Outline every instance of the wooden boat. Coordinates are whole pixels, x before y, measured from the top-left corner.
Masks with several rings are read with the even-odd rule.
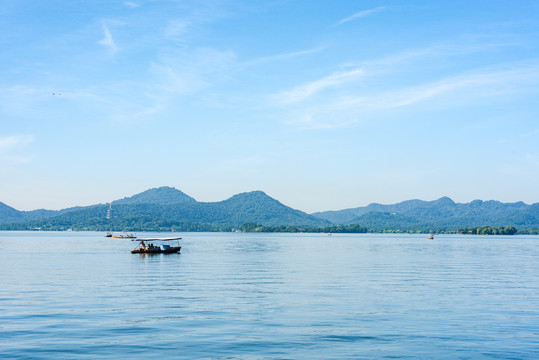
[[[133,234],[123,234],[119,235],[114,235],[110,236],[113,238],[120,239],[134,239],[137,237]]]
[[[428,238],[428,239],[433,240],[434,238],[434,234],[430,234]]]
[[[138,241],[139,245],[130,252],[136,254],[167,254],[176,253],[180,252],[181,248],[179,244],[180,237],[174,237],[172,238],[158,238],[134,239],[131,241]],[[153,241],[159,242],[174,241],[178,242],[176,246],[171,246],[168,244],[154,245]],[[153,243],[146,244],[145,242],[151,242]]]

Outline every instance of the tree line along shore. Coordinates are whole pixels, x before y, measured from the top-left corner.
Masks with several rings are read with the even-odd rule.
[[[203,223],[140,223],[122,224],[122,226],[107,226],[106,224],[80,225],[73,226],[47,223],[43,222],[30,227],[22,224],[8,224],[0,225],[0,230],[9,231],[105,231],[112,232],[116,231],[143,232],[235,232],[258,233],[347,233],[355,234],[364,233],[423,234],[451,234],[474,235],[534,235],[539,234],[539,229],[530,228],[518,229],[513,226],[494,227],[490,226],[481,226],[466,228],[444,227],[429,227],[391,228],[369,228],[357,224],[324,226],[320,227],[288,225],[269,226],[253,222],[245,223],[240,226],[207,224]]]

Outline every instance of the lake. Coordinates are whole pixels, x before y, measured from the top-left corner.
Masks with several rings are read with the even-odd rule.
[[[123,239],[110,239],[98,232],[0,232],[1,259],[0,316],[0,358],[29,359],[108,359],[112,358],[251,359],[539,359],[539,236],[474,236],[440,235],[429,241],[426,235],[332,234],[162,233],[141,236],[183,236],[181,254],[138,255],[129,253],[136,243]]]

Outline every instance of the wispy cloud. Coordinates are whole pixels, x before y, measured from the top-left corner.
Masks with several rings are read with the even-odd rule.
[[[373,90],[366,87],[359,89],[351,88],[350,91],[333,95],[315,96],[312,101],[301,107],[289,109],[285,122],[301,129],[316,129],[346,127],[353,123],[366,120],[391,109],[425,105],[442,109],[448,106],[460,106],[464,104],[475,103],[484,99],[490,99],[500,97],[506,100],[511,94],[528,93],[535,93],[539,91],[536,86],[539,81],[539,60],[527,62],[515,63],[479,69],[438,80],[415,85],[405,86],[389,89]],[[309,85],[302,91],[296,91],[302,95],[308,94],[308,90],[317,86]],[[312,84],[324,83],[325,78],[311,83]]]
[[[175,20],[170,21],[165,29],[165,36],[168,38],[176,39],[181,38],[188,32],[190,25],[191,27],[191,22],[186,20],[175,19]]]
[[[0,137],[0,156],[2,159],[17,163],[22,163],[30,161],[31,157],[24,155],[20,154],[19,152],[33,142],[34,138],[32,135],[10,135],[6,136]]]
[[[229,80],[237,70],[234,52],[223,52],[208,48],[199,48],[194,50],[186,49],[181,49],[169,52],[149,64],[148,79],[111,83],[107,88],[100,91],[110,94],[111,99],[107,103],[114,109],[109,119],[118,124],[129,124],[153,121],[159,116],[170,115],[170,108],[176,108],[191,95],[212,89]],[[208,95],[199,98],[198,101],[207,101]]]
[[[33,141],[33,136],[29,135],[12,135],[8,136],[0,137],[0,153],[4,153],[17,148],[23,147],[27,145]]]
[[[169,54],[158,62],[152,63],[150,71],[155,77],[155,81],[160,92],[170,95],[183,95],[193,93],[219,82],[229,79],[230,73],[234,71],[236,62],[236,56],[233,52],[227,51],[224,52],[209,48],[198,48],[193,50],[184,50]]]
[[[453,101],[461,104],[472,99],[477,99],[513,93],[534,91],[534,86],[539,80],[539,59],[503,64],[469,70],[440,78],[435,76],[437,60],[465,56],[470,54],[496,52],[519,44],[507,39],[476,37],[436,44],[423,48],[411,49],[377,58],[339,65],[341,71],[304,83],[280,92],[272,97],[274,106],[283,108],[287,113],[285,122],[304,128],[342,127],[354,122],[360,121],[387,109],[404,107],[422,103],[429,100],[429,106],[442,106]]]
[[[296,87],[282,93],[277,96],[282,103],[293,103],[302,101],[319,92],[327,88],[358,80],[364,75],[364,70],[360,68],[347,71],[335,73],[328,76]]]
[[[441,43],[422,48],[415,48],[409,49],[396,53],[368,60],[344,64],[349,67],[357,67],[362,66],[371,68],[374,66],[383,66],[387,68],[392,65],[397,65],[400,67],[404,63],[408,63],[420,61],[432,61],[433,58],[445,58],[466,55],[490,51],[496,51],[504,48],[508,48],[522,45],[514,41],[500,41],[497,39],[487,39],[480,37],[477,39],[472,40],[462,39],[456,41]]]
[[[316,48],[310,49],[293,52],[286,53],[266,56],[247,61],[242,64],[246,65],[256,65],[276,61],[281,61],[303,56],[314,54],[324,50],[326,47],[318,47]]]
[[[365,10],[357,12],[350,16],[341,20],[334,25],[334,26],[338,26],[356,19],[368,16],[378,12],[383,11],[387,9],[387,7],[383,6],[382,7],[372,8],[374,9]]]
[[[140,4],[135,3],[130,1],[126,1],[125,0],[124,5],[131,8],[135,8],[140,7]]]
[[[98,42],[100,44],[114,52],[117,50],[117,47],[108,28],[105,24],[103,24],[103,28],[104,38]]]
[[[539,79],[539,63],[530,63],[514,64],[505,68],[486,68],[444,79],[439,81],[387,93],[365,102],[365,98],[360,99],[359,103],[367,103],[374,107],[382,108],[401,107],[410,105],[424,101],[435,97],[458,92],[457,97],[463,101],[468,101],[472,98],[495,96],[529,90],[526,84],[534,86]]]
[[[115,113],[111,115],[110,119],[114,121],[117,124],[133,125],[133,124],[146,121],[153,118],[167,108],[166,107],[167,98],[155,98],[153,99],[138,99],[143,102],[140,104],[136,104],[132,101],[129,100],[119,105]]]
[[[357,112],[351,111],[344,109],[337,103],[324,103],[322,104],[317,104],[304,108],[293,111],[289,115],[285,117],[284,124],[303,130],[315,130],[344,128],[358,121]]]

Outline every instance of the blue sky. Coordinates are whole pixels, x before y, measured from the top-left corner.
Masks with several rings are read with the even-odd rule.
[[[539,202],[539,29],[539,1],[311,1],[293,0],[253,1],[200,1],[135,0],[129,1],[3,0],[0,9],[0,169],[0,201],[20,210],[53,209],[107,202],[155,187],[172,185],[200,201],[219,201],[244,191],[261,190],[287,205],[308,212],[341,209],[366,205],[372,202],[393,203],[414,198],[432,200],[446,195],[458,202],[495,199],[506,202]]]

